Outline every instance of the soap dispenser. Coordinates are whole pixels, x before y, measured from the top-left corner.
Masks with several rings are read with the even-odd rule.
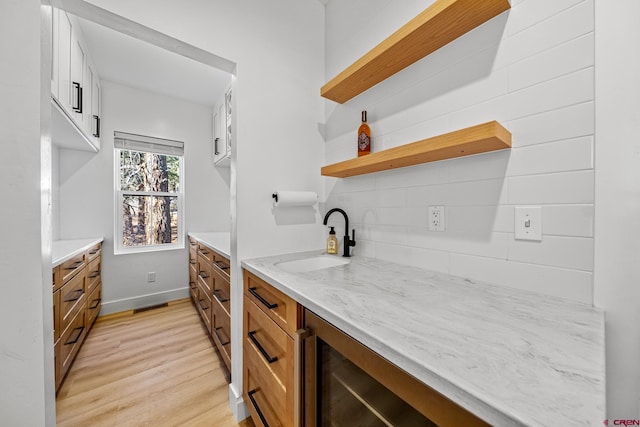
[[[335,231],[334,232],[334,227],[330,227],[329,238],[328,236],[327,243],[327,253],[330,254],[337,254],[338,252],[338,242]]]

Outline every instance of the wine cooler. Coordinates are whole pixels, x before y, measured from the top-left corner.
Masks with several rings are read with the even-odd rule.
[[[307,427],[380,427],[388,426],[409,427],[486,426],[487,424],[419,381],[308,310],[304,312],[306,338],[303,342],[304,350],[304,409],[301,424]]]

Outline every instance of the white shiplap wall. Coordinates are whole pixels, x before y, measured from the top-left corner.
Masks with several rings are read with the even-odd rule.
[[[327,178],[327,208],[340,207],[347,211],[358,239],[355,253],[422,267],[479,280],[540,292],[590,304],[593,300],[594,111],[594,0],[513,0],[511,9],[345,104],[326,103],[326,164],[356,156],[356,131],[362,109],[368,109],[374,152],[496,119],[514,134],[512,150],[439,162],[345,179]],[[433,1],[355,0],[333,0],[327,5],[326,60],[327,81]],[[543,242],[515,241],[514,236],[514,206],[542,205],[543,219]],[[446,205],[446,233],[428,232],[427,208],[431,205]],[[343,223],[335,217],[338,234],[343,234]]]

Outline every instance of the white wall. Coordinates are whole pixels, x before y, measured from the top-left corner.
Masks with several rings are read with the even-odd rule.
[[[621,419],[640,419],[640,297],[640,264],[637,257],[640,252],[640,224],[638,220],[640,209],[640,97],[640,55],[640,29],[637,24],[637,18],[640,14],[640,3],[633,0],[610,1],[596,0],[596,158],[597,164],[595,180],[595,305],[606,309],[607,370],[608,418]]]
[[[3,33],[12,37],[0,37],[0,53],[4,59],[0,64],[0,142],[3,154],[3,165],[0,169],[0,190],[4,198],[0,215],[3,225],[0,249],[0,271],[2,294],[0,301],[0,412],[4,425],[55,426],[55,399],[53,371],[53,341],[51,277],[51,187],[51,154],[50,139],[51,117],[48,113],[50,92],[50,76],[41,76],[41,63],[47,63],[49,57],[46,49],[41,53],[41,8],[39,0],[3,2],[0,23]],[[47,47],[48,35],[42,32],[42,44]],[[44,19],[48,10],[45,6],[42,10]]]
[[[343,105],[327,101],[326,163],[332,163],[354,157],[361,110],[368,109],[374,152],[496,119],[514,135],[512,150],[434,163],[346,179],[327,179],[327,207],[340,206],[348,211],[359,238],[354,253],[376,257],[502,285],[516,287],[591,304],[593,300],[594,106],[594,0],[567,0],[559,1],[513,0],[511,9]],[[433,2],[412,0],[400,3],[387,0],[331,0],[326,7],[326,80],[332,77]],[[514,205],[542,205],[543,219],[543,239],[541,243],[514,240]],[[446,232],[428,232],[427,209],[431,205],[446,205]]]
[[[103,314],[135,308],[188,296],[187,249],[135,254],[114,255],[114,163],[113,132],[120,131],[183,141],[185,145],[184,165],[185,205],[185,230],[198,231],[228,231],[230,227],[229,200],[229,169],[214,168],[212,161],[212,109],[173,98],[103,81],[101,150],[97,154],[70,150],[60,150],[60,237],[66,239],[99,236],[104,236],[103,265]],[[147,274],[151,271],[156,272],[156,282],[147,284]]]

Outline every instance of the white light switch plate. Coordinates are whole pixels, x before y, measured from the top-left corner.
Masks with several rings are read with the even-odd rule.
[[[518,240],[542,241],[542,208],[539,206],[515,206],[515,239]]]

